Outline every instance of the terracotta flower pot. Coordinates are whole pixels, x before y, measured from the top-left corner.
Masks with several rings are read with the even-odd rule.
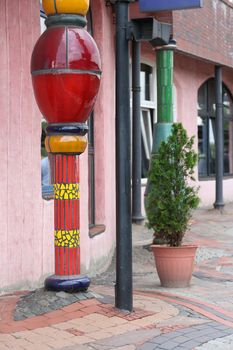
[[[161,285],[164,287],[176,288],[189,286],[194,266],[194,262],[197,246],[193,245],[185,245],[178,247],[173,247],[153,245],[151,247],[154,255],[157,272],[160,279]]]

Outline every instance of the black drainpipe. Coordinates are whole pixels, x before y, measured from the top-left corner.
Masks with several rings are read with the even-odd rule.
[[[116,275],[115,298],[115,306],[122,310],[132,311],[133,306],[132,289],[132,235],[131,212],[131,187],[130,154],[131,150],[130,129],[130,117],[129,74],[129,43],[127,37],[127,33],[129,17],[129,4],[130,0],[119,0],[115,3],[116,17],[116,210],[117,214],[116,227]]]
[[[218,66],[215,66],[215,88],[216,110],[216,196],[214,206],[215,208],[220,210],[224,207],[223,194],[223,159],[224,155],[223,146],[223,112],[222,89],[222,67]]]

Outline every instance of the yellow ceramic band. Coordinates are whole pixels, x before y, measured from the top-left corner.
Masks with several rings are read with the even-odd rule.
[[[43,0],[43,6],[44,10],[47,15],[58,14],[77,14],[85,16],[87,14],[89,7],[89,0]]]
[[[79,230],[56,230],[54,231],[55,241],[55,246],[60,247],[67,247],[71,248],[78,247],[80,244],[80,234]]]
[[[80,199],[79,186],[80,185],[76,183],[74,184],[68,183],[70,184],[62,183],[56,183],[58,184],[54,184],[54,198],[60,200],[69,200],[76,199],[76,200]]]
[[[63,136],[57,135],[53,135],[55,136],[47,136],[45,140],[45,144],[47,152],[50,153],[57,153],[64,154],[62,153],[68,154],[66,153],[76,154],[80,154],[84,152],[87,146],[87,140],[85,136],[69,135]]]

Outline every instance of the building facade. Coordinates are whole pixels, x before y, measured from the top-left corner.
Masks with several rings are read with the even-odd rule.
[[[0,29],[2,73],[0,77],[1,135],[0,147],[2,166],[0,177],[1,187],[4,191],[0,198],[1,204],[0,214],[2,245],[0,257],[0,292],[12,289],[34,287],[42,284],[45,276],[53,272],[53,201],[42,199],[41,182],[41,116],[33,97],[30,73],[30,59],[33,47],[40,34],[40,4],[38,0],[2,0],[2,18]],[[153,16],[159,20],[172,24],[173,35],[177,42],[177,48],[174,55],[174,120],[182,122],[190,135],[196,135],[196,149],[199,153],[199,162],[196,172],[200,189],[201,205],[213,205],[215,198],[215,114],[214,73],[216,65],[222,65],[223,74],[224,150],[224,198],[225,202],[233,200],[233,42],[232,34],[233,24],[233,5],[231,0],[204,1],[204,8],[200,9],[151,14],[140,14],[137,2],[130,4],[130,18]],[[89,141],[89,151],[80,156],[81,259],[83,271],[93,275],[107,267],[114,252],[116,227],[115,148],[115,21],[114,8],[109,1],[99,0],[91,0],[88,29],[92,33],[99,48],[102,62],[102,78],[101,87],[90,124]],[[147,174],[152,143],[153,125],[157,118],[156,105],[156,53],[148,43],[143,43],[142,48],[141,81],[142,88],[141,101],[142,153],[142,199]]]

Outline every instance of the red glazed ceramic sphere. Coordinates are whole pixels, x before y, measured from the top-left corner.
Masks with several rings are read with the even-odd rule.
[[[93,108],[100,84],[101,67],[99,52],[94,40],[86,30],[74,27],[51,27],[44,32],[37,42],[33,51],[31,62],[31,69],[34,92],[36,100],[41,112],[49,123],[63,123],[78,122],[82,123],[87,120]]]

